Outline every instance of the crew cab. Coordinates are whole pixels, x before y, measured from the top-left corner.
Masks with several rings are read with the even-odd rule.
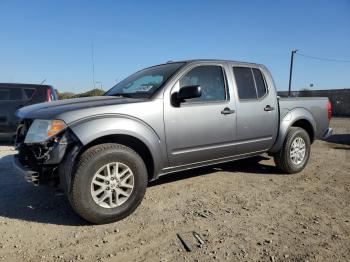
[[[90,222],[99,224],[112,222],[122,219],[132,213],[142,201],[148,182],[166,174],[199,167],[256,156],[265,152],[274,157],[277,168],[286,173],[297,173],[304,169],[310,157],[310,146],[316,139],[327,138],[332,132],[329,123],[331,115],[331,107],[328,98],[279,98],[271,75],[267,68],[261,64],[216,60],[191,60],[163,64],[150,67],[137,72],[111,88],[104,96],[64,100],[38,104],[22,108],[16,113],[22,120],[17,132],[16,146],[19,151],[13,161],[14,169],[36,184],[55,184],[64,189],[73,209],[82,217]]]

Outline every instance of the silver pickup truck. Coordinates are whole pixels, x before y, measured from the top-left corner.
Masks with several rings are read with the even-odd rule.
[[[79,215],[90,222],[100,224],[120,220],[133,212],[143,199],[148,182],[166,174],[188,169],[251,157],[267,152],[274,157],[276,166],[285,173],[296,173],[301,171],[307,163],[310,155],[310,146],[315,139],[327,138],[333,131],[328,127],[331,115],[331,106],[327,98],[292,98],[282,99],[277,97],[274,83],[270,73],[265,66],[258,64],[217,60],[190,60],[192,61],[171,62],[147,68],[137,72],[119,83],[107,92],[104,96],[74,99],[37,104],[20,109],[16,115],[22,119],[18,128],[16,143],[18,153],[13,161],[14,169],[36,184],[50,184],[57,185],[64,189],[73,208]]]

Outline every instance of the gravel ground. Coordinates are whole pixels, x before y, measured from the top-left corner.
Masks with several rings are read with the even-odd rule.
[[[72,212],[65,198],[60,192],[48,187],[34,187],[13,173],[10,166],[11,154],[16,152],[9,146],[0,146],[0,260],[9,261],[208,261],[216,260],[225,261],[350,261],[350,118],[334,118],[331,125],[336,131],[330,142],[316,141],[312,147],[312,154],[308,165],[304,171],[295,175],[283,175],[275,168],[272,159],[264,157],[183,172],[163,177],[149,186],[145,199],[135,213],[122,221],[112,224],[99,226],[89,225]],[[178,232],[192,247],[191,253],[185,250],[177,237]],[[192,231],[198,232],[206,242],[200,246],[193,236]]]

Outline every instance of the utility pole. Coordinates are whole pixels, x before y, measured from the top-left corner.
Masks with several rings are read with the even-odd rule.
[[[296,49],[294,50],[292,50],[291,55],[290,71],[289,82],[288,97],[290,97],[291,93],[291,87],[292,75],[293,65],[294,55],[298,50]]]

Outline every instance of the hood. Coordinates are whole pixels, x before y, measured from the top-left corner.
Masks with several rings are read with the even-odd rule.
[[[97,96],[93,97],[80,98],[61,100],[50,102],[36,104],[24,107],[20,109],[16,112],[16,115],[21,118],[38,119],[54,119],[63,114],[69,112],[87,109],[92,108],[96,108],[108,106],[112,106],[120,104],[127,104],[141,102],[146,100],[144,99],[137,99],[125,98],[109,96]]]

